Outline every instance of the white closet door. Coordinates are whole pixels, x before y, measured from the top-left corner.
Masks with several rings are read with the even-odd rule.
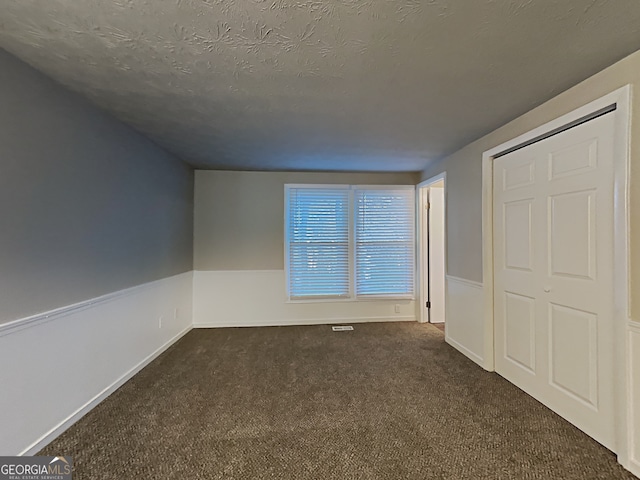
[[[494,291],[496,371],[609,448],[614,449],[613,346],[612,322],[613,308],[613,115],[608,114],[497,159],[494,163]]]

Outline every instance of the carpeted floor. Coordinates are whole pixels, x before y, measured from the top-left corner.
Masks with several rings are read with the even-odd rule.
[[[43,455],[73,455],[75,464],[74,479],[385,479],[634,479],[617,464],[613,454],[497,375],[486,372],[444,343],[442,333],[435,326],[412,323],[355,325],[355,331],[335,333],[327,326],[194,330],[42,451]]]

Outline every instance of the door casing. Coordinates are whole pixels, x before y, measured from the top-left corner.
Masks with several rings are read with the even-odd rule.
[[[418,314],[417,318],[420,323],[429,323],[429,318],[425,306],[427,299],[424,293],[424,288],[425,282],[429,282],[429,278],[424,275],[424,266],[428,253],[428,242],[424,235],[424,214],[423,210],[426,199],[424,197],[425,190],[431,185],[440,181],[444,182],[445,199],[444,210],[444,231],[445,279],[447,274],[447,227],[446,204],[446,172],[444,172],[421,182],[417,185],[416,206],[416,215],[417,249],[416,262],[417,276],[419,283],[418,287],[419,295]],[[445,308],[445,318],[446,316],[446,306]]]
[[[614,379],[615,403],[617,415],[615,428],[618,460],[623,466],[628,467],[630,442],[627,422],[630,407],[626,351],[626,326],[629,319],[629,227],[629,175],[631,108],[631,86],[627,85],[615,91],[533,130],[484,152],[482,162],[482,211],[484,315],[484,369],[494,372],[495,366],[494,327],[493,228],[493,159],[509,149],[526,144],[539,137],[562,128],[607,107],[615,105],[614,160],[614,220],[614,263],[613,267],[614,305],[613,333],[615,342],[618,346],[614,360],[616,374]]]

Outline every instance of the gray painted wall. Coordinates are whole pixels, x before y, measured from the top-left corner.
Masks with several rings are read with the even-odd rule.
[[[632,85],[634,92],[632,103],[631,157],[629,189],[630,251],[630,286],[632,319],[640,322],[640,242],[640,132],[638,128],[640,121],[640,50],[531,111],[461,149],[440,162],[432,165],[422,172],[422,179],[427,179],[442,172],[447,171],[447,235],[448,274],[459,277],[482,282],[483,278],[482,261],[482,153],[559,117],[628,84]]]
[[[202,270],[284,270],[284,184],[289,183],[341,184],[416,184],[419,175],[410,173],[322,173],[213,171],[197,170],[195,176],[195,198],[194,269]]]
[[[179,160],[134,131],[0,49],[0,323],[71,304],[104,294],[187,271],[192,270],[193,192],[193,171]]]

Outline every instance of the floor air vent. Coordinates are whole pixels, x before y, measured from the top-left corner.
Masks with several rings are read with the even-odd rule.
[[[332,330],[337,332],[338,331],[352,331],[354,330],[353,326],[332,326]]]

